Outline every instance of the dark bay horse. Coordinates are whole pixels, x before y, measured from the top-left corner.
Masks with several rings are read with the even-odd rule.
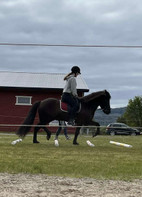
[[[39,122],[35,128],[34,129],[33,143],[39,143],[37,140],[37,133],[41,127],[42,128],[44,129],[47,135],[47,140],[49,140],[51,135],[51,132],[44,126],[55,120],[61,120],[68,121],[69,117],[67,112],[65,112],[61,111],[60,106],[59,100],[54,98],[48,98],[44,100],[34,103],[25,120],[24,121],[23,125],[18,129],[17,133],[20,137],[24,137],[30,130],[35,118],[37,110],[38,112],[39,118]],[[108,91],[104,90],[104,91],[95,92],[88,95],[80,98],[79,100],[81,104],[81,108],[80,112],[76,114],[76,117],[75,122],[77,127],[75,133],[74,140],[73,138],[73,143],[74,145],[78,145],[77,141],[77,137],[78,137],[80,129],[82,125],[87,126],[97,126],[96,136],[98,134],[99,134],[100,129],[99,127],[99,123],[92,121],[95,112],[99,105],[105,114],[109,114],[111,112],[110,105],[110,99],[111,97]]]

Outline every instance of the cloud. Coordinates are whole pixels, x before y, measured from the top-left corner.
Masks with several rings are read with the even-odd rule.
[[[124,45],[142,45],[141,39],[142,29],[141,21],[142,13],[141,1],[139,0],[132,1],[132,0],[119,1],[107,0],[87,0],[89,1],[78,0],[74,1],[70,0],[49,0],[47,1],[43,0],[37,1],[39,0],[2,0],[0,3],[0,24],[1,28],[0,35],[0,42],[23,43],[63,44],[81,44]],[[142,49],[126,48],[90,48],[56,47],[32,47],[0,46],[0,70],[35,72],[55,72],[68,73],[73,65],[79,65],[82,71],[82,75],[85,79],[91,91],[96,91],[104,89],[108,89],[112,95],[112,106],[127,106],[128,100],[136,95],[141,94],[141,89],[142,85],[141,78],[142,69],[141,65],[142,59]]]

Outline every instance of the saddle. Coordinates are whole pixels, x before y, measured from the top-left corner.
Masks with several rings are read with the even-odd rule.
[[[61,111],[66,112],[68,112],[68,104],[64,102],[63,103],[60,99],[60,107]],[[77,113],[79,113],[81,110],[81,103],[79,103],[79,105]]]

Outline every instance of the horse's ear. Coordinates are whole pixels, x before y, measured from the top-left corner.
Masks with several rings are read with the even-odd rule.
[[[107,91],[108,90],[104,90],[104,94],[106,95]]]
[[[108,95],[111,99],[111,97],[110,93],[106,90],[104,90],[105,95],[107,96]]]
[[[104,91],[106,95],[108,93],[109,92],[105,89]]]

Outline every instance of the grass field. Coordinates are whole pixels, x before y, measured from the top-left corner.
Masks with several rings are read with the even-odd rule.
[[[38,140],[42,143],[38,144],[32,144],[32,136],[28,136],[21,142],[15,145],[11,145],[11,142],[16,139],[17,139],[16,135],[6,135],[0,134],[0,172],[15,173],[26,173],[37,174],[39,173],[51,175],[73,177],[89,177],[99,179],[127,180],[140,179],[142,178],[142,136],[97,136],[96,138],[81,136],[78,137],[79,146],[72,145],[72,140],[67,141],[64,136],[59,136],[59,140],[60,146],[55,148],[54,143],[54,137],[53,135],[49,142],[44,135],[38,136]],[[132,148],[127,148],[113,145],[108,142],[111,140],[129,144],[133,146]],[[90,147],[86,144],[86,140],[90,140],[91,142],[95,144],[95,147]]]

